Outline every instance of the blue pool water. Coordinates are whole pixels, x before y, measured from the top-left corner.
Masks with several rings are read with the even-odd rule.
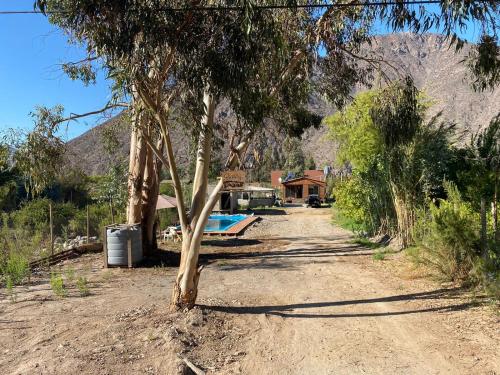
[[[221,231],[225,231],[227,230],[239,222],[247,218],[247,215],[241,214],[235,215],[210,215],[208,222],[205,228],[205,232]]]

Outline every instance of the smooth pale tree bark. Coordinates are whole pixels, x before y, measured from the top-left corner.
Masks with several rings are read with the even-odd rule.
[[[157,249],[155,225],[156,217],[156,207],[159,191],[161,163],[150,148],[147,148],[143,187],[142,192],[142,214],[141,223],[144,253],[148,254]],[[163,146],[160,139],[157,146],[160,152],[162,152]]]
[[[138,120],[137,116],[132,117],[133,125],[131,136],[131,141],[129,163],[128,190],[127,217],[127,224],[136,224],[141,222],[142,216],[142,192],[147,148],[142,133],[143,129],[134,122]]]
[[[201,122],[198,144],[195,174],[193,185],[192,204],[189,219],[189,226],[186,231],[183,231],[183,242],[181,258],[177,279],[173,290],[172,301],[172,306],[174,309],[183,308],[193,308],[197,295],[197,287],[201,270],[197,268],[201,241],[208,218],[214,206],[218,199],[222,184],[222,179],[212,193],[208,202],[206,199],[208,184],[208,175],[211,158],[211,152],[215,107],[215,99],[206,87],[203,98],[205,113]]]
[[[223,187],[223,182],[221,178],[207,200],[206,196],[208,188],[208,173],[211,157],[211,141],[213,132],[215,101],[208,88],[204,92],[204,103],[205,113],[201,121],[193,193],[192,207],[189,218],[186,213],[182,190],[170,137],[167,115],[168,111],[164,107],[159,109],[146,90],[138,85],[138,90],[146,105],[152,110],[159,125],[162,138],[165,142],[166,158],[148,135],[144,136],[145,140],[150,148],[163,164],[169,166],[177,201],[182,234],[182,245],[181,258],[178,275],[173,290],[171,306],[174,310],[194,307],[197,295],[197,288],[201,270],[198,266],[199,252],[203,235],[210,213],[218,200]],[[237,146],[227,165],[233,170],[237,165],[240,158],[239,152],[244,152],[247,147],[247,141]]]

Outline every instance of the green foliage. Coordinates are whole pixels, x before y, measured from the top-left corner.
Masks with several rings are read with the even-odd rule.
[[[88,286],[87,280],[85,277],[81,276],[77,279],[76,285],[78,290],[80,294],[80,296],[84,297],[90,295],[90,290]]]
[[[351,231],[357,234],[362,235],[366,234],[367,232],[366,228],[364,223],[355,221],[351,215],[345,215],[342,210],[337,208],[337,203],[335,203],[332,208],[332,221],[337,225],[343,228]]]
[[[97,203],[95,204],[89,205],[90,229],[90,235],[101,237],[101,231],[104,226],[112,224],[110,209],[109,203]],[[86,235],[87,225],[87,214],[86,209],[82,209],[75,212],[75,214],[69,222],[69,229],[72,234]],[[123,210],[115,214],[115,222],[124,222],[125,218],[125,212]]]
[[[474,274],[475,280],[481,284],[484,288],[486,293],[490,295],[496,299],[496,300],[500,300],[500,256],[497,249],[497,252],[490,252],[490,256],[486,259],[482,258],[480,259],[476,259],[476,262],[474,270]]]
[[[357,173],[356,170],[351,177],[345,179],[341,182],[337,181],[334,187],[335,203],[336,208],[341,212],[343,216],[349,218],[362,227],[364,232],[369,235],[382,234],[394,234],[395,213],[385,171],[377,164],[370,171]]]
[[[222,169],[223,171],[223,165],[220,159],[221,158],[216,158],[212,160],[211,161],[208,176],[209,180],[216,180],[221,174]],[[175,195],[176,194],[172,195],[175,196]]]
[[[29,261],[24,255],[19,253],[11,252],[4,258],[0,264],[0,275],[4,276],[7,284],[11,282],[14,286],[22,283],[24,279],[30,275]]]
[[[72,203],[79,208],[84,208],[91,200],[89,194],[91,186],[91,179],[82,170],[70,168],[58,175],[57,179],[51,188],[48,190],[47,195],[56,202],[68,202]]]
[[[110,124],[102,128],[101,133],[102,141],[104,150],[107,154],[112,155],[120,148],[122,144],[118,136],[121,129],[125,124],[130,125],[130,118],[124,114],[120,114],[120,121],[114,121]]]
[[[363,93],[357,96],[352,104],[343,111],[329,117],[326,121],[330,129],[330,136],[339,143],[339,161],[341,165],[348,163],[353,166],[353,176],[347,181],[334,187],[334,192],[338,207],[345,216],[349,216],[356,222],[363,225],[369,234],[386,234],[399,236],[403,241],[403,247],[412,243],[411,234],[416,210],[426,204],[424,199],[443,196],[442,182],[447,176],[453,153],[448,141],[448,136],[452,126],[437,125],[438,115],[426,125],[423,120],[427,104],[415,88],[411,79],[404,82],[396,82],[382,90]]]
[[[372,258],[374,260],[380,261],[385,260],[385,253],[381,251],[375,251],[377,252],[373,253]]]
[[[171,182],[163,181],[160,184],[159,189],[159,193],[163,195],[172,196],[170,197],[175,197],[175,191],[173,186]]]
[[[18,188],[16,181],[10,180],[0,185],[0,211],[10,211],[16,208],[16,200],[17,196]]]
[[[11,277],[7,275],[5,285],[7,292],[7,293],[10,297],[12,302],[15,302],[16,300],[16,294],[14,290],[14,284]]]
[[[96,73],[90,61],[84,61],[78,64],[76,63],[66,63],[62,64],[62,70],[73,80],[80,80],[86,85],[90,84],[94,84],[96,80]]]
[[[378,130],[376,129],[370,116],[370,111],[377,93],[376,91],[369,91],[357,95],[353,102],[343,110],[338,112],[333,115],[326,118],[324,122],[329,128],[329,136],[339,143],[339,150],[336,161],[339,166],[343,166],[347,162],[360,171],[366,171],[372,166],[377,156],[381,151],[381,140]]]
[[[472,78],[472,87],[477,91],[483,91],[489,89],[493,90],[500,82],[500,48],[497,35],[489,36],[491,35],[483,34],[480,39],[479,43],[473,45],[468,57],[467,62]]]
[[[429,205],[429,211],[421,211],[416,228],[417,245],[419,249],[420,261],[435,269],[440,276],[447,280],[464,282],[470,280],[473,267],[477,258],[480,254],[479,243],[479,216],[468,203],[463,201],[455,185],[447,182],[446,187],[448,199],[441,199]]]
[[[69,268],[65,270],[65,274],[66,278],[69,282],[73,282],[73,281],[75,278],[75,270],[73,268]]]
[[[33,233],[38,232],[46,234],[49,233],[49,206],[51,202],[48,198],[41,198],[25,202],[20,209],[11,214],[12,221],[15,228],[22,228],[23,230],[27,230]],[[75,215],[77,211],[76,207],[70,203],[52,203],[52,210],[54,230],[54,235],[61,235],[65,226]]]
[[[66,297],[67,295],[67,291],[65,287],[63,278],[61,274],[59,273],[53,273],[55,272],[51,273],[50,281],[50,285],[53,292],[56,296],[61,297]]]
[[[353,221],[355,227],[362,228],[366,231],[367,227],[370,222],[369,211],[369,207],[367,199],[368,193],[366,185],[363,184],[363,180],[356,175],[336,185],[335,190],[335,194],[336,200],[335,207],[343,217],[347,217]]]
[[[35,125],[34,129],[26,134],[20,133],[15,133],[11,142],[15,145],[15,150],[14,158],[16,163],[16,167],[22,172],[26,179],[27,190],[32,196],[39,195],[44,189],[52,184],[55,180],[64,163],[64,156],[65,148],[64,143],[56,134],[63,119],[62,115],[63,111],[63,106],[57,106],[51,109],[44,107],[37,107],[35,112],[32,115],[35,121]]]
[[[114,207],[115,207],[119,210],[123,210],[125,208],[127,199],[127,178],[128,174],[124,163],[112,166],[107,174],[99,177],[92,193],[94,198],[101,203],[107,203],[112,202]]]
[[[358,244],[364,247],[370,248],[371,249],[375,249],[379,248],[383,246],[381,243],[373,242],[366,238],[362,237],[361,237],[352,241],[352,243]]]
[[[476,181],[475,188],[480,190],[480,195],[492,197],[495,184],[498,184],[498,176],[500,173],[500,112],[492,119],[487,127],[473,136],[470,144],[468,148],[469,156],[472,161],[473,176]]]
[[[306,159],[305,164],[305,169],[308,170],[316,170],[316,164],[314,158],[311,156],[310,156]]]

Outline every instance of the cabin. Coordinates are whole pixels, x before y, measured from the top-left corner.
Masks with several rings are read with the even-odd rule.
[[[283,201],[287,203],[303,203],[308,196],[313,194],[318,195],[320,200],[324,202],[326,195],[326,184],[324,171],[320,170],[305,170],[303,176],[282,181],[283,171],[271,171],[271,183],[274,188],[279,189]]]

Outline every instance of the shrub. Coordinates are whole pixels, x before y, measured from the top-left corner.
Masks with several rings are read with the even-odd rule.
[[[336,202],[332,208],[332,222],[338,225],[343,228],[351,231],[359,235],[365,235],[366,233],[365,227],[363,223],[357,222],[349,216],[344,214],[343,211],[338,208]]]
[[[477,282],[481,284],[484,288],[485,292],[500,301],[500,260],[497,254],[491,254],[490,252],[490,257],[485,260],[481,258],[477,259],[474,270],[473,269],[473,274]]]
[[[89,205],[90,229],[90,236],[100,236],[103,227],[111,224],[111,216],[109,204],[103,203]],[[69,230],[76,235],[86,235],[87,217],[86,208],[85,208],[78,211],[69,223]],[[115,212],[115,221],[119,223],[125,221],[125,214],[122,212]]]
[[[14,302],[16,301],[16,294],[14,290],[14,284],[10,276],[7,276],[6,279],[6,285],[7,293],[10,297],[11,301]]]
[[[17,285],[21,283],[30,273],[29,264],[28,259],[21,254],[14,252],[10,252],[6,258],[3,264],[0,264],[0,268],[1,274],[5,276],[7,283],[12,283],[13,285]]]
[[[55,294],[60,297],[65,297],[67,294],[66,288],[65,288],[63,279],[61,274],[56,273],[52,273],[51,276],[50,280],[50,284],[51,288],[54,293]]]
[[[340,225],[355,232],[365,231],[368,229],[366,223],[370,222],[369,221],[368,205],[366,200],[367,194],[366,188],[363,184],[363,181],[355,176],[337,185],[335,191],[336,200],[334,214],[334,220]]]
[[[50,232],[49,225],[49,206],[51,201],[45,198],[28,201],[24,203],[20,209],[12,213],[11,215],[14,228],[28,230],[32,232],[41,232],[46,234]],[[72,203],[52,203],[52,207],[54,232],[55,235],[61,235],[63,231],[64,226],[74,217],[78,210]]]
[[[378,260],[381,261],[385,259],[385,253],[381,251],[376,251],[372,256],[372,257],[374,260]]]
[[[87,279],[84,277],[80,276],[77,281],[76,283],[77,289],[78,287],[79,292],[82,297],[87,296],[91,293],[87,284]]]
[[[460,282],[471,281],[471,272],[480,253],[479,244],[479,215],[471,208],[470,204],[463,201],[455,185],[451,183],[445,183],[448,196],[447,200],[440,199],[435,203],[431,203],[428,212],[421,212],[417,223],[415,235],[419,250],[418,255],[420,261],[432,267],[442,277],[447,280]]]
[[[160,194],[161,194],[174,197],[176,196],[174,188],[171,182],[166,181],[162,181],[160,184],[159,190]]]

